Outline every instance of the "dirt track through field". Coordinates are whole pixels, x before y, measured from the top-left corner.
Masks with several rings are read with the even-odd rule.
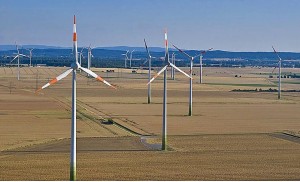
[[[300,138],[299,136],[288,133],[282,132],[284,133],[272,133],[269,135],[275,137],[286,140],[300,144]]]

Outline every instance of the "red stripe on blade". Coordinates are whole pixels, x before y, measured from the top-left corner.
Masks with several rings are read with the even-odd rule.
[[[34,92],[36,93],[40,92],[42,89],[42,87],[37,90]]]
[[[103,78],[102,79],[99,75],[96,79],[102,82],[104,81]]]
[[[48,83],[52,84],[56,83],[58,81],[56,78],[52,80]]]

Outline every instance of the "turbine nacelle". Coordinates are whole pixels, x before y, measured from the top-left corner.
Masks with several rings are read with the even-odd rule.
[[[77,62],[71,64],[71,68],[75,70],[79,69],[81,67],[79,63]]]

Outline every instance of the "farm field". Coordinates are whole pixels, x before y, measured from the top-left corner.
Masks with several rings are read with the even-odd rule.
[[[78,163],[77,175],[79,180],[298,180],[300,175],[300,166],[298,160],[300,156],[300,139],[286,134],[299,135],[300,127],[300,98],[300,92],[282,92],[282,100],[277,100],[277,92],[233,92],[234,89],[247,90],[277,88],[276,78],[268,78],[274,68],[204,68],[204,84],[199,84],[198,68],[194,68],[193,102],[193,116],[188,117],[188,94],[189,80],[177,72],[175,80],[168,80],[168,135],[170,152],[159,151],[151,146],[159,146],[162,124],[162,107],[163,81],[161,76],[152,83],[152,103],[147,105],[147,70],[139,70],[132,74],[130,69],[113,69],[114,73],[106,73],[107,69],[93,68],[95,72],[111,83],[117,85],[117,90],[111,89],[78,71],[77,88],[78,109],[77,113]],[[71,98],[71,75],[37,94],[34,91],[68,68],[53,67],[21,67],[21,81],[16,81],[17,68],[0,67],[0,93],[1,97],[0,114],[0,180],[69,180],[69,145],[71,116],[70,112]],[[291,78],[282,78],[282,90],[299,90],[299,79]],[[300,73],[300,69],[283,68],[281,72],[292,73]],[[106,124],[107,119],[112,119],[114,124]],[[140,138],[141,135],[148,136],[145,140]]]

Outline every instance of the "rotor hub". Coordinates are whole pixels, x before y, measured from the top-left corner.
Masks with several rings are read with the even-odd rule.
[[[72,69],[76,70],[80,67],[79,64],[80,63],[75,62],[77,63],[72,63],[71,66]]]

